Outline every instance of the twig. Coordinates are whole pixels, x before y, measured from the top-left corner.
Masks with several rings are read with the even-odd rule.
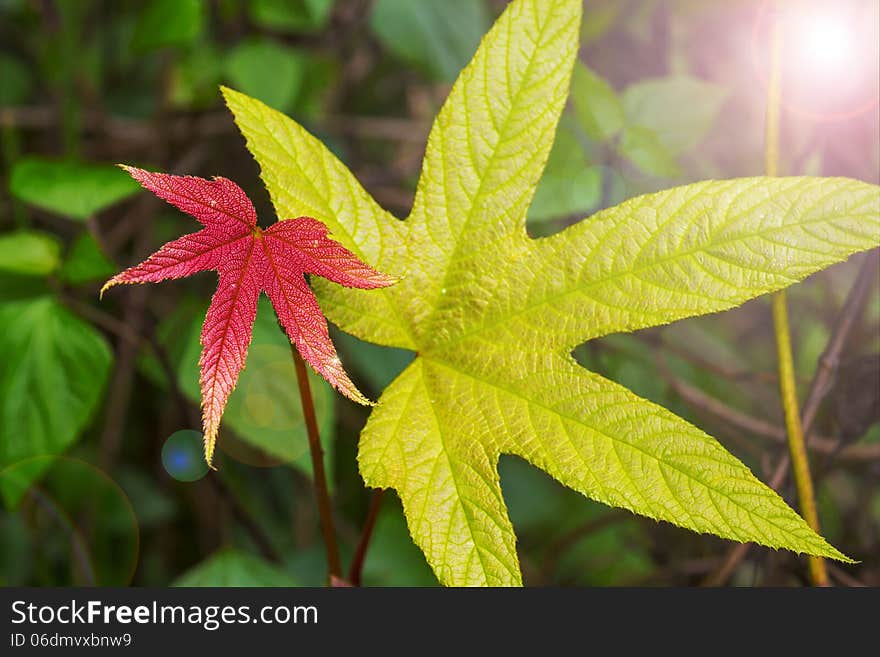
[[[877,275],[880,260],[876,250],[865,255],[861,269],[838,316],[831,334],[821,357],[806,401],[804,405],[803,428],[808,437],[807,446],[814,442],[810,436],[810,432],[822,400],[828,391],[833,374],[848,339],[867,302],[871,287]],[[721,567],[702,583],[707,586],[719,586],[725,584],[748,552],[752,544],[746,543],[734,546],[728,553]],[[771,488],[778,490],[784,483],[789,465],[789,458],[786,454],[780,461],[771,477],[769,484]],[[872,449],[872,445],[863,445],[862,448]]]
[[[754,417],[731,407],[686,382],[679,379],[673,375],[664,367],[664,376],[672,388],[686,403],[717,417],[728,424],[759,437],[768,438],[781,445],[786,441],[785,429],[779,426]],[[850,445],[838,452],[836,457],[841,461],[856,463],[863,462],[870,462],[880,459],[880,443]],[[812,451],[827,456],[834,455],[839,449],[837,441],[828,437],[813,434],[806,446]]]
[[[570,548],[580,540],[594,533],[602,530],[621,521],[632,519],[631,514],[617,510],[609,510],[609,511],[589,520],[556,538],[550,545],[547,551],[547,556],[540,570],[548,576],[552,577],[559,560],[566,550]]]
[[[365,520],[360,539],[355,552],[349,572],[348,580],[353,586],[361,586],[362,571],[366,555],[375,525],[380,512],[384,495],[384,489],[378,489],[373,492],[367,516]]]
[[[863,255],[861,269],[846,300],[824,350],[818,361],[816,370],[803,409],[803,422],[805,431],[809,431],[813,424],[821,403],[830,389],[832,380],[839,364],[841,355],[853,329],[865,306],[872,284],[876,281],[880,265],[880,251],[874,250]]]
[[[79,567],[87,586],[95,586],[99,584],[96,577],[88,549],[78,528],[74,522],[60,513],[54,504],[42,491],[38,486],[32,486],[27,493],[59,524],[69,531],[74,559]]]
[[[134,380],[137,352],[137,346],[126,340],[117,346],[117,356],[108,396],[104,426],[100,439],[100,463],[103,468],[110,469],[118,457],[121,447],[121,439],[129,407]],[[137,333],[144,322],[146,301],[146,289],[134,289],[124,301],[123,322]],[[149,231],[145,229],[141,233],[138,246],[144,246],[149,239]]]
[[[291,351],[295,366],[300,396],[307,432],[313,469],[313,479],[328,566],[328,579],[339,578],[341,574],[341,565],[335,533],[332,507],[327,484],[323,458],[324,454],[320,441],[319,431],[305,363],[293,344],[291,344]]]
[[[85,111],[81,117],[82,125],[85,131],[97,133],[116,141],[140,144],[148,146],[155,144],[158,137],[158,130],[155,122],[109,116],[96,111]],[[234,132],[234,123],[226,110],[199,114],[194,116],[170,117],[163,126],[164,137],[171,140],[201,138],[205,138]],[[55,108],[44,106],[19,106],[5,109],[0,115],[0,128],[12,127],[22,129],[46,129],[58,125],[58,113]]]
[[[282,561],[267,536],[240,502],[229,490],[227,485],[216,472],[209,474],[208,480],[220,499],[227,505],[235,518],[248,532],[254,542],[264,556],[271,561],[278,563]]]
[[[835,565],[836,564],[828,564],[829,573],[837,580],[845,586],[861,588],[868,586],[864,582],[846,572],[841,568]]]
[[[421,144],[425,142],[431,125],[427,122],[398,118],[376,117],[336,116],[327,118],[324,124],[335,132],[362,138],[382,139],[392,141],[408,141]]]
[[[776,373],[762,372],[755,372],[745,369],[737,369],[727,368],[709,359],[693,353],[679,346],[664,339],[662,335],[651,337],[642,333],[638,333],[634,336],[655,347],[659,347],[678,357],[714,374],[719,377],[732,380],[754,379],[763,383],[777,383],[777,377]]]

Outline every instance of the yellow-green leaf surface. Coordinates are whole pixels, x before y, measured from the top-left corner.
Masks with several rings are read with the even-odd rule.
[[[593,499],[697,531],[846,560],[717,441],[670,412],[575,364],[569,350],[583,340],[725,309],[791,283],[880,241],[880,189],[846,179],[747,179],[700,183],[633,199],[548,238],[531,239],[524,228],[527,211],[550,150],[576,56],[581,0],[514,0],[500,18],[457,81],[432,130],[412,215],[401,223],[377,206],[340,162],[294,121],[239,93],[225,89],[226,100],[262,170],[280,218],[310,213],[331,225],[334,236],[378,268],[402,277],[400,284],[378,292],[349,291],[326,283],[319,289],[322,307],[341,328],[371,342],[415,350],[418,356],[383,393],[360,439],[359,465],[369,486],[395,488],[402,500],[410,532],[444,585],[515,585],[521,582],[513,531],[501,493],[497,465],[500,453],[518,455]]]

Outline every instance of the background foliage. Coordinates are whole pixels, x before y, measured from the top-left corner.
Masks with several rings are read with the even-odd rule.
[[[217,472],[205,477],[198,446],[197,334],[214,280],[208,275],[172,286],[128,290],[97,305],[99,283],[181,232],[182,216],[143,193],[110,163],[122,161],[171,172],[232,177],[253,197],[264,226],[274,219],[253,162],[221,101],[217,85],[225,82],[290,114],[329,144],[379,202],[402,217],[409,211],[430,121],[455,77],[505,3],[486,0],[315,0],[92,2],[0,1],[0,128],[3,179],[0,209],[0,424],[0,582],[7,584],[320,584],[325,571],[311,492],[306,444],[292,363],[269,308],[261,305],[247,367],[226,413]],[[694,180],[760,173],[764,98],[751,45],[760,2],[588,2],[571,99],[529,218],[531,234],[545,235],[634,195]],[[760,299],[730,313],[591,342],[575,352],[582,364],[677,412],[717,436],[765,481],[783,452],[769,306]],[[718,570],[730,545],[592,503],[517,459],[504,457],[500,472],[527,584],[694,584]],[[880,430],[880,303],[876,282],[819,419],[820,449],[813,452],[825,537],[863,563],[832,570],[836,582],[880,584]],[[862,99],[845,96],[834,100],[806,87],[784,117],[783,172],[848,176],[877,183],[880,156],[876,107],[842,116]],[[367,413],[313,380],[331,470],[343,552],[352,552],[370,500],[355,465],[356,440]],[[790,292],[798,374],[805,393],[848,290],[871,253],[819,274]],[[386,495],[366,564],[365,585],[436,583],[408,535],[397,498]],[[372,399],[408,363],[409,354],[376,347],[337,332],[334,338],[355,381]],[[733,583],[794,584],[805,580],[805,564],[792,555],[755,548],[734,574]],[[877,93],[875,67],[858,89],[872,99]],[[864,56],[877,61],[875,40]]]

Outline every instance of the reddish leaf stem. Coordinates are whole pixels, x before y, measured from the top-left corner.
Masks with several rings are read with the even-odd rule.
[[[348,581],[355,586],[360,586],[363,567],[366,555],[372,535],[382,504],[384,493],[384,489],[378,489],[373,492],[367,516],[364,524],[359,542],[350,568]]]
[[[306,365],[294,345],[291,345],[291,352],[295,366],[303,413],[306,426],[313,470],[313,478],[328,567],[328,579],[341,576],[341,565],[335,532],[331,502],[327,484],[323,458],[324,454],[321,444],[315,409],[310,387]]]

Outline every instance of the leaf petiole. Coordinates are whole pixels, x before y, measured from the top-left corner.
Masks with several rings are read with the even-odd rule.
[[[323,460],[324,454],[321,444],[315,409],[310,387],[306,365],[295,346],[291,343],[291,351],[296,370],[298,386],[307,433],[313,470],[313,481],[316,496],[328,567],[328,581],[341,576],[341,565],[336,537],[331,503]]]

